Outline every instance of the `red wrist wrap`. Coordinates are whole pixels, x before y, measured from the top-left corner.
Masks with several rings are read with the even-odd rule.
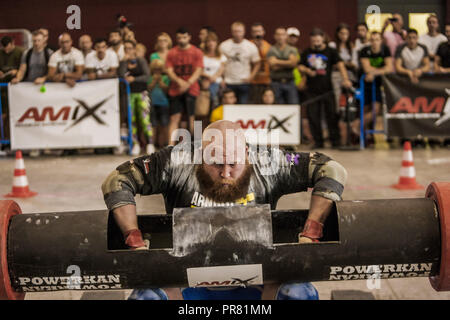
[[[145,244],[143,240],[141,231],[138,229],[133,229],[128,231],[124,233],[125,240],[125,244],[132,249],[145,246]]]
[[[300,233],[300,236],[306,237],[312,239],[312,240],[316,240],[320,239],[323,235],[322,231],[323,229],[323,224],[314,220],[308,218],[303,229],[302,233]]]

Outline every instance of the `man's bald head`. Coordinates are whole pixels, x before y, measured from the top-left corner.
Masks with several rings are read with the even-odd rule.
[[[245,163],[247,151],[245,134],[240,124],[226,120],[222,120],[211,123],[204,131],[202,137],[202,147],[204,151],[204,160],[206,164],[217,163],[226,164],[233,163]]]

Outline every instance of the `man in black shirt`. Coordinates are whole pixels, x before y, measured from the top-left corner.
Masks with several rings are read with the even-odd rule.
[[[213,123],[204,130],[200,152],[193,151],[187,144],[180,144],[175,147],[167,147],[149,156],[142,157],[123,163],[107,177],[102,185],[105,203],[112,212],[117,223],[124,235],[125,242],[130,249],[147,249],[137,224],[135,195],[163,194],[167,213],[172,213],[174,207],[214,207],[243,206],[269,203],[272,209],[276,208],[277,201],[284,195],[297,192],[307,191],[309,187],[313,188],[309,214],[304,230],[299,236],[299,243],[308,243],[317,242],[322,236],[322,226],[330,212],[334,201],[340,201],[347,175],[346,171],[339,163],[320,153],[287,153],[275,147],[269,148],[263,153],[246,144],[245,137],[239,124],[224,120]],[[182,297],[188,298],[188,292],[204,290],[202,288],[187,288]],[[205,291],[205,296],[212,296],[214,292]],[[195,160],[200,153],[200,161]]]
[[[365,75],[364,96],[365,112],[364,123],[373,125],[372,112],[370,106],[372,105],[372,101],[375,101],[375,113],[379,114],[381,107],[381,76],[385,74],[393,72],[393,60],[389,48],[383,44],[383,39],[381,33],[377,32],[372,32],[370,36],[370,46],[367,46],[360,50],[359,57],[362,71]],[[372,85],[375,80],[375,97],[372,97]],[[357,120],[355,125],[359,128],[359,120]]]
[[[309,104],[307,110],[307,114],[315,144],[313,148],[323,148],[324,144],[321,123],[321,119],[322,107],[324,110],[329,132],[329,136],[333,147],[338,147],[340,144],[340,133],[338,127],[338,115],[331,80],[332,67],[336,66],[342,75],[344,87],[349,88],[353,85],[348,77],[347,71],[336,49],[329,47],[324,40],[324,32],[316,27],[310,34],[311,47],[306,49],[302,54],[299,67],[299,71],[307,75],[307,91],[308,99],[318,99],[313,103]]]
[[[445,34],[448,40],[449,41],[441,43],[439,47],[438,48],[435,59],[435,66],[434,70],[438,73],[450,73],[450,23],[445,24]]]

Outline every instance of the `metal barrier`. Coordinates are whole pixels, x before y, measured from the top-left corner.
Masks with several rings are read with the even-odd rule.
[[[385,130],[364,130],[364,117],[365,95],[365,75],[362,75],[359,82],[359,89],[357,89],[355,97],[360,101],[360,150],[365,149],[365,138],[366,134],[382,133],[385,134]],[[372,82],[372,112],[374,128],[376,123],[376,112],[375,108],[376,96],[376,91],[375,78]]]
[[[129,83],[125,79],[119,78],[119,81],[125,83],[126,87],[127,101],[127,105],[128,127],[128,134],[125,138],[121,136],[121,140],[126,141],[129,146],[129,154],[130,156],[133,147],[132,132],[132,114],[130,96],[131,91]],[[3,115],[2,102],[0,97],[0,144],[10,144],[10,140],[6,139],[4,130],[3,121]],[[3,87],[7,88],[10,83],[0,83],[0,94]],[[80,80],[76,82],[83,82],[88,80]]]

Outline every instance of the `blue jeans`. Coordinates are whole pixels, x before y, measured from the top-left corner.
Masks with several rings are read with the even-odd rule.
[[[250,286],[245,288],[239,287],[217,290],[200,287],[201,288],[186,288],[182,289],[182,295],[185,300],[261,300],[263,286]],[[276,300],[319,300],[319,296],[315,287],[310,283],[290,283],[288,284],[283,284],[280,286],[276,295]],[[168,296],[163,289],[134,289],[128,300],[168,300]]]
[[[247,104],[249,99],[250,87],[250,85],[248,84],[241,84],[235,85],[231,84],[227,84],[227,87],[234,91],[235,94],[237,99],[237,103],[240,104]]]
[[[285,83],[273,81],[271,85],[274,91],[275,97],[275,102],[279,104],[299,104],[298,93],[297,86],[296,88],[295,84],[293,80],[292,81]]]
[[[214,108],[218,106],[220,104],[219,99],[219,94],[220,84],[216,82],[212,83],[211,83],[209,88],[211,100]]]

